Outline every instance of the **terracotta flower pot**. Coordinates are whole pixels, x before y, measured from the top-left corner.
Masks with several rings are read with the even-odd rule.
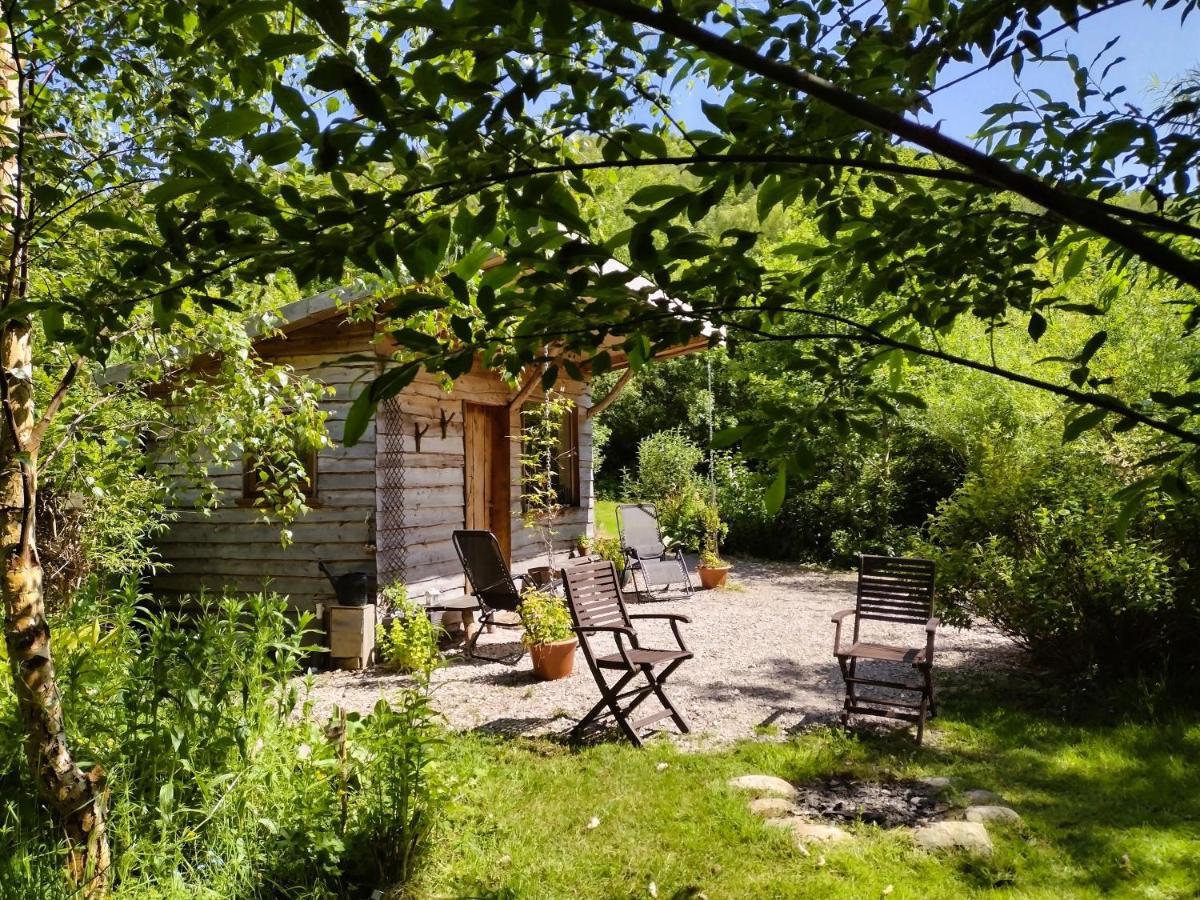
[[[713,589],[723,586],[730,570],[732,566],[727,565],[716,567],[701,566],[698,568],[701,584],[704,589]]]
[[[535,676],[542,680],[555,680],[572,675],[575,651],[578,641],[574,638],[562,641],[533,645],[529,648]]]

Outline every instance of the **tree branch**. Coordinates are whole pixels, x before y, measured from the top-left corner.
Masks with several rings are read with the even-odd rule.
[[[40,447],[46,432],[61,406],[72,384],[85,361],[84,357],[80,356],[73,360],[68,366],[48,404],[42,415],[31,431],[28,445],[30,452],[35,453]]]
[[[672,17],[627,0],[574,0],[577,4],[649,27],[764,78],[814,98],[866,124],[946,158],[1000,188],[1011,191],[1073,223],[1110,240],[1156,268],[1193,287],[1200,288],[1200,261],[1186,258],[1167,245],[1114,218],[1087,202],[944,134],[787,63],[768,59],[755,51],[683,19]]]

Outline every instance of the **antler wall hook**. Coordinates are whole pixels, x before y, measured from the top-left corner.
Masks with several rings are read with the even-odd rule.
[[[441,436],[444,441],[447,437],[447,433],[448,427],[455,417],[457,413],[451,413],[448,417],[444,408],[440,409],[440,420]]]
[[[414,428],[414,434],[415,452],[421,452],[421,440],[425,433],[428,431],[429,425],[421,426],[414,421],[413,430]]]

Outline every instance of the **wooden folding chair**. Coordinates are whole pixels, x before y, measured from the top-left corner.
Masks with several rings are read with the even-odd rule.
[[[628,614],[614,566],[609,560],[600,559],[565,567],[562,572],[568,607],[586,660],[601,693],[601,699],[573,729],[571,734],[574,739],[604,715],[611,714],[622,731],[635,747],[642,747],[640,732],[653,723],[670,717],[682,733],[688,733],[691,727],[663,692],[663,683],[682,663],[694,656],[684,643],[679,624],[691,622],[686,616],[675,614]],[[658,619],[669,621],[679,648],[674,650],[641,648],[632,620]],[[652,694],[662,706],[662,711],[633,720],[633,713]],[[605,653],[592,642],[605,635],[612,636],[616,652]],[[603,674],[608,671],[618,674],[610,684]],[[627,687],[639,677],[646,682],[633,688]]]
[[[917,743],[921,744],[926,719],[936,715],[937,706],[932,676],[935,634],[940,621],[934,617],[935,574],[933,561],[921,559],[861,555],[859,567],[856,607],[836,612],[832,620],[835,625],[834,647],[846,688],[841,724],[848,725],[850,714],[874,715],[914,722],[917,726]],[[868,642],[860,639],[862,621],[923,625],[925,630],[925,644],[917,647]],[[866,678],[858,674],[859,659],[910,666],[920,675],[920,683]],[[859,686],[887,688],[901,693],[901,698],[865,697],[858,694]],[[854,618],[853,640],[848,648],[841,647],[842,619],[852,614]],[[916,702],[902,699],[905,693],[916,693],[920,697]]]

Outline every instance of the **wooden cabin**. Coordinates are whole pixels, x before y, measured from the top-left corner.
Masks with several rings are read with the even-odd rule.
[[[334,291],[285,306],[279,330],[256,342],[259,355],[333,387],[333,395],[323,400],[332,445],[312,457],[310,511],[292,525],[293,543],[281,546],[279,525],[266,522],[253,503],[254,481],[241,458],[222,461],[209,470],[223,493],[220,507],[206,514],[180,502],[173,525],[158,541],[159,555],[168,566],[152,579],[151,588],[159,596],[194,594],[202,588],[250,593],[265,589],[288,596],[294,608],[311,610],[332,600],[332,586],[317,566],[320,561],[336,574],[364,570],[381,585],[401,580],[414,597],[434,588],[447,597],[464,592],[464,576],[450,536],[458,528],[485,528],[495,533],[515,572],[545,559],[541,536],[521,523],[521,407],[541,399],[539,372],[529,372],[523,384],[513,387],[494,372],[479,368],[456,380],[448,392],[437,377],[424,373],[395,398],[382,404],[362,439],[353,448],[341,445],[344,420],[353,398],[380,373],[393,348],[370,322],[350,322]],[[565,548],[575,536],[594,532],[594,501],[592,477],[592,399],[587,385],[567,379],[564,371],[558,385],[576,404],[562,430],[560,483],[566,509],[555,524],[557,546]]]

